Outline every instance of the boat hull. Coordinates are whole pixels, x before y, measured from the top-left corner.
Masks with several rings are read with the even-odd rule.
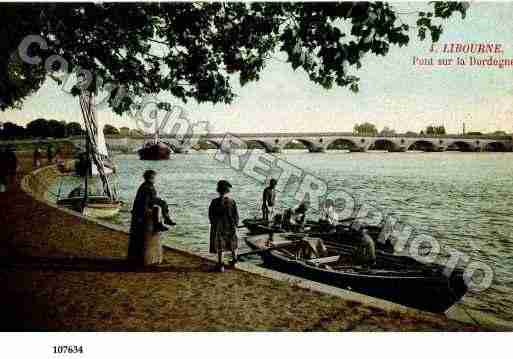
[[[434,275],[401,275],[400,270],[394,275],[389,274],[364,273],[360,272],[333,270],[317,267],[302,260],[297,260],[281,254],[279,250],[269,250],[260,254],[266,266],[279,271],[322,283],[383,299],[414,308],[437,313],[443,313],[462,297],[468,291],[463,280],[463,272],[457,268],[449,279],[442,274]],[[245,240],[251,249],[262,249],[262,245],[258,245],[255,240]],[[412,257],[407,260],[413,261]]]
[[[105,197],[90,197],[84,205],[83,198],[75,197],[71,198],[68,198],[57,201],[57,205],[82,213],[84,216],[92,218],[101,219],[111,218],[117,215],[120,211],[122,204],[120,201],[113,201]]]
[[[157,143],[159,144],[155,144],[139,149],[138,152],[139,158],[142,160],[148,160],[152,161],[163,160],[169,160],[170,158],[171,151],[169,147],[161,143]]]
[[[244,219],[242,222],[243,224],[251,235],[256,235],[272,233],[279,232],[285,232],[278,228],[274,228],[269,226],[269,222],[261,219]]]

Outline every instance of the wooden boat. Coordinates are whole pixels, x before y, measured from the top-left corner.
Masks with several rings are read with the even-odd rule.
[[[253,218],[255,219],[244,219],[242,222],[244,226],[248,229],[249,234],[254,235],[264,234],[271,233],[276,233],[285,232],[278,227],[279,226],[274,226],[268,221],[261,219]]]
[[[153,161],[160,160],[170,160],[171,146],[161,141],[159,137],[159,124],[155,121],[155,129],[154,138],[150,141],[145,143],[142,148],[137,151],[140,159],[143,160],[149,160]]]
[[[112,218],[118,214],[122,205],[122,201],[112,201],[109,197],[103,196],[88,196],[85,202],[83,196],[79,197],[74,197],[61,199],[57,201],[57,205],[79,212],[88,217],[100,219]]]
[[[257,251],[264,261],[266,266],[280,271],[330,285],[398,303],[406,306],[438,313],[444,312],[456,302],[461,299],[468,289],[463,279],[463,270],[456,268],[449,277],[444,274],[444,267],[434,264],[423,264],[409,257],[393,255],[382,251],[377,251],[376,263],[369,268],[350,264],[354,247],[336,242],[324,241],[299,235],[279,234],[273,234],[270,241],[270,235],[262,235],[245,238],[250,249]],[[311,241],[321,241],[325,250],[322,254],[306,256],[305,243],[312,248]]]
[[[315,221],[307,221],[303,233],[307,234],[312,237],[322,238],[323,240],[342,241],[347,244],[354,244],[358,242],[361,235],[361,230],[365,229],[374,241],[377,248],[384,251],[393,252],[393,247],[390,243],[384,244],[377,240],[382,228],[381,226],[365,226],[358,230],[352,228],[349,223],[341,223],[335,227],[327,228],[326,226]],[[254,218],[256,219],[245,219],[242,221],[243,225],[247,228],[250,235],[256,235],[274,233],[282,233],[286,232],[278,226],[274,225],[268,221]]]
[[[140,159],[143,160],[153,160],[151,161],[160,160],[170,160],[171,149],[165,144],[161,142],[156,142],[154,143],[148,143],[143,147],[137,151]]]
[[[122,203],[118,198],[116,184],[112,182],[115,176],[115,168],[109,155],[103,131],[103,123],[98,119],[94,102],[94,94],[85,92],[80,95],[79,100],[84,120],[85,130],[84,138],[85,138],[86,149],[77,162],[76,171],[78,176],[83,180],[83,184],[73,190],[65,198],[61,198],[62,180],[57,197],[57,205],[62,206],[80,212],[85,216],[96,218],[109,218],[115,216],[121,209]],[[101,190],[94,193],[90,193],[91,181],[101,181],[101,185],[97,186]]]

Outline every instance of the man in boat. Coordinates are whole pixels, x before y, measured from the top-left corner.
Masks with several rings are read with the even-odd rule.
[[[362,235],[360,239],[360,244],[356,245],[353,254],[353,261],[356,265],[360,265],[364,267],[369,267],[375,264],[376,260],[376,254],[375,245],[373,240],[368,233],[366,229],[362,230]]]
[[[270,181],[269,186],[265,188],[263,192],[262,205],[262,210],[263,220],[267,222],[272,218],[273,209],[275,204],[276,198],[276,193],[275,188],[277,184],[277,180],[273,178]]]
[[[157,173],[153,170],[146,170],[143,175],[144,181],[140,186],[138,190],[133,204],[130,231],[130,236],[128,252],[129,260],[138,261],[144,256],[144,240],[146,232],[148,228],[153,228],[153,232],[160,232],[168,230],[161,222],[153,223],[148,227],[148,221],[154,222],[154,206],[160,207],[165,224],[173,226],[177,224],[169,217],[169,210],[167,202],[158,197],[154,185]]]
[[[309,205],[305,202],[301,202],[296,208],[289,208],[284,211],[282,222],[282,228],[287,231],[298,231],[302,230],[305,222],[306,214]]]

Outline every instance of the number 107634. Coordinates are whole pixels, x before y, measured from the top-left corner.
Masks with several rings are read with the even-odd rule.
[[[82,345],[59,345],[57,346],[53,346],[53,353],[56,354],[76,354],[80,353],[81,355],[84,351]]]

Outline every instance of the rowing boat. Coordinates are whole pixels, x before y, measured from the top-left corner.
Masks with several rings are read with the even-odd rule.
[[[317,237],[324,240],[337,241],[343,241],[344,243],[353,245],[359,241],[363,230],[366,230],[374,241],[377,248],[384,251],[393,253],[393,247],[389,242],[383,243],[377,240],[382,229],[382,226],[376,226],[362,225],[357,228],[353,227],[352,223],[342,222],[335,226],[330,226],[314,221],[307,221],[302,233],[305,233],[312,237]],[[241,222],[248,230],[249,235],[256,235],[274,233],[286,233],[280,226],[275,225],[271,222],[256,218],[254,219],[245,219]]]
[[[262,257],[265,265],[276,270],[352,291],[398,303],[407,306],[432,312],[442,313],[463,297],[468,289],[463,278],[463,270],[459,268],[454,269],[450,275],[446,275],[443,266],[435,264],[424,264],[410,257],[395,255],[377,250],[376,261],[371,267],[351,264],[354,246],[342,244],[338,241],[328,241],[303,235],[274,233],[272,236],[268,235],[251,236],[246,238],[247,245],[253,250],[261,250],[257,253]]]

